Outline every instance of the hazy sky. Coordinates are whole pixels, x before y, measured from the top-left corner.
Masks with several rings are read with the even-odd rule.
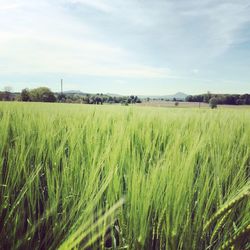
[[[250,92],[250,0],[245,0],[0,0],[0,91],[5,86],[10,86],[16,91],[26,87],[47,86],[56,91],[60,89],[60,79],[64,78],[64,90],[74,89],[92,93],[103,92],[126,94],[172,94],[180,90],[189,94],[196,93],[202,93],[208,91],[222,93],[239,93]]]

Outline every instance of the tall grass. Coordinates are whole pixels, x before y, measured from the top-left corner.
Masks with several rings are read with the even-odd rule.
[[[50,104],[26,103],[27,104],[0,103],[0,249],[104,249],[110,247],[118,249],[219,249],[229,245],[239,249],[250,249],[247,239],[249,235],[250,213],[250,109],[237,110],[177,109]]]

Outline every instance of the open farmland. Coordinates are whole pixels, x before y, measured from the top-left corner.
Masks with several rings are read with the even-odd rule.
[[[189,102],[181,101],[177,102],[171,101],[151,100],[153,101],[144,101],[141,103],[135,105],[140,106],[153,107],[157,107],[174,108],[172,107],[179,108],[201,108],[201,109],[205,108],[205,109],[209,108],[209,103],[199,102],[201,103],[195,102]],[[249,109],[249,105],[231,105],[221,104],[217,106],[220,109],[228,108],[243,109]]]
[[[220,109],[216,110],[192,108],[187,109],[146,107],[106,106],[29,103],[0,103],[0,249],[104,249],[108,248],[121,249],[228,249],[232,246],[236,249],[250,249],[248,239],[250,231],[250,109]]]

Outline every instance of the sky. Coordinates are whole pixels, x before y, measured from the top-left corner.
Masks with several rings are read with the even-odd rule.
[[[34,88],[40,86],[46,86],[55,91],[60,91],[60,78],[64,80],[64,90],[79,90],[89,93],[107,93],[147,95],[164,95],[182,92],[189,94],[199,94],[209,91],[213,93],[250,93],[250,0],[244,0],[112,0],[0,0],[0,90],[9,85],[13,91],[19,91],[24,88]]]

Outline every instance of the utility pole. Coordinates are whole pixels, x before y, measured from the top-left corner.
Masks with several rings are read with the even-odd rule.
[[[61,94],[63,94],[63,79],[61,79]]]

